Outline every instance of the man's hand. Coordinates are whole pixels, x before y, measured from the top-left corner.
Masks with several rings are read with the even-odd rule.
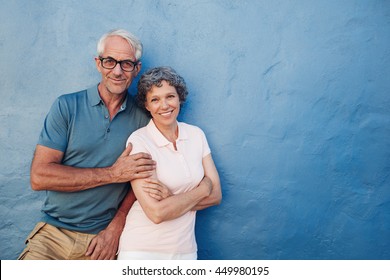
[[[134,192],[129,191],[112,221],[107,227],[107,228],[98,233],[92,240],[86,252],[86,256],[90,256],[92,260],[112,260],[116,259],[116,254],[118,250],[119,240],[124,227],[126,221],[126,217],[128,212],[135,200]]]
[[[173,195],[168,187],[167,187],[162,183],[159,180],[151,178],[148,178],[144,180],[146,184],[143,186],[143,190],[149,194],[152,197],[159,201],[160,201],[168,197]]]
[[[138,153],[133,155],[129,155],[132,149],[132,145],[130,142],[129,144],[121,155],[112,166],[111,168],[113,180],[117,182],[127,182],[131,181],[135,179],[143,179],[151,176],[156,165],[155,161],[153,161],[150,155],[146,153]]]
[[[98,233],[92,240],[86,252],[86,256],[90,256],[92,260],[112,260],[116,259],[116,255],[118,248],[119,240],[121,232],[119,231],[110,231],[109,229],[105,229]]]

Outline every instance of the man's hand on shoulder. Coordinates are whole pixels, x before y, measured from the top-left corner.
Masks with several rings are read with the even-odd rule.
[[[111,167],[111,175],[114,182],[127,182],[131,181],[135,179],[143,179],[151,176],[156,164],[152,159],[150,155],[146,153],[138,153],[133,155],[129,155],[132,149],[132,145],[130,142],[129,144],[121,155]]]

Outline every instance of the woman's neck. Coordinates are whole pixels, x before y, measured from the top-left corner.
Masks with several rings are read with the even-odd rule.
[[[167,140],[175,144],[176,141],[178,137],[178,126],[177,122],[175,122],[171,125],[167,126],[163,125],[160,123],[158,123],[153,120],[157,128],[163,135]]]

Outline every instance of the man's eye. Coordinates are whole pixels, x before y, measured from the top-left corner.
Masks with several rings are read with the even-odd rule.
[[[105,59],[104,62],[106,65],[114,65],[116,63],[115,60],[111,59]]]
[[[122,61],[122,65],[128,68],[133,67],[133,63],[130,61]]]

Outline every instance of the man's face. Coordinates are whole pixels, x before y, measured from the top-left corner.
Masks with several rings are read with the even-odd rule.
[[[96,64],[98,70],[102,75],[102,80],[99,87],[100,94],[104,96],[107,95],[111,96],[116,95],[121,95],[126,92],[135,77],[136,77],[140,70],[140,64],[136,66],[132,72],[127,72],[122,70],[119,63],[112,69],[107,69],[102,66],[102,62],[97,58],[95,58]],[[105,44],[104,53],[100,56],[103,58],[110,58],[114,59],[118,61],[127,60],[136,61],[134,50],[126,40],[118,36],[111,36],[106,39]]]

